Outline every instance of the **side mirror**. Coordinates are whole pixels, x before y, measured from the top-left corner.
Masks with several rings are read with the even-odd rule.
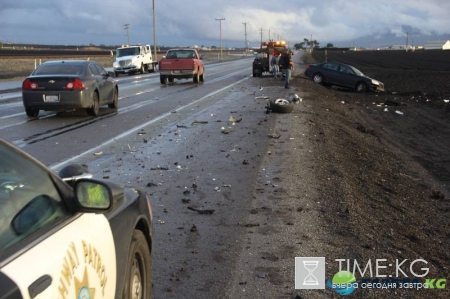
[[[162,59],[165,59],[166,57],[167,56],[162,56]]]
[[[33,199],[16,214],[12,220],[11,225],[12,228],[17,235],[21,235],[27,232],[31,232],[33,227],[37,227],[38,225],[43,223],[51,217],[55,213],[56,209],[53,203],[52,198],[47,195],[40,195]]]
[[[75,193],[75,197],[82,211],[85,209],[90,211],[97,210],[100,212],[104,212],[108,211],[111,207],[113,199],[112,189],[105,183],[100,181],[92,180],[83,180],[83,179],[76,182],[74,187]]]

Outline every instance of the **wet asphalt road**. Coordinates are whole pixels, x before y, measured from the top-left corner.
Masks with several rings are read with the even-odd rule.
[[[290,239],[302,228],[292,226],[293,221],[286,203],[279,205],[279,201],[290,197],[281,186],[284,179],[279,174],[278,164],[286,158],[281,145],[308,133],[297,131],[295,138],[287,133],[291,121],[281,115],[265,114],[266,99],[256,99],[260,96],[288,98],[289,92],[301,92],[284,90],[282,82],[274,80],[268,87],[260,87],[261,80],[273,80],[264,78],[251,78],[251,59],[211,65],[207,67],[205,84],[196,85],[186,79],[167,86],[160,86],[158,73],[135,77],[121,77],[119,108],[117,115],[104,106],[100,117],[93,119],[82,112],[44,113],[37,120],[28,120],[18,100],[0,104],[0,128],[2,137],[14,143],[56,170],[69,163],[87,164],[94,177],[138,187],[150,195],[154,214],[155,242],[153,249],[153,298],[275,298],[294,294],[293,268],[297,244]],[[282,135],[280,139],[268,138],[273,133]],[[308,150],[306,145],[303,149],[307,157]]]

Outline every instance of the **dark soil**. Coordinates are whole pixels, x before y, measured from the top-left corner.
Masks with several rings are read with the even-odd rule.
[[[310,93],[306,102],[310,108],[309,122],[311,138],[315,138],[316,166],[312,171],[321,184],[320,189],[322,209],[326,225],[323,229],[331,233],[328,242],[334,249],[327,252],[327,261],[340,258],[355,259],[365,264],[369,259],[386,259],[390,262],[406,259],[406,270],[414,259],[424,259],[429,263],[412,269],[421,274],[421,267],[429,267],[428,278],[450,278],[450,220],[450,104],[444,101],[450,98],[450,52],[436,51],[414,52],[387,51],[382,52],[328,52],[327,61],[337,61],[353,65],[367,75],[384,83],[387,92],[358,94],[352,91],[318,85],[301,74],[294,78],[291,85],[302,92]],[[446,290],[360,290],[349,298],[449,298],[448,286]],[[303,57],[305,63],[325,62],[325,53],[318,51]],[[328,263],[327,275],[337,273],[336,263]],[[393,273],[392,269],[387,269],[384,274]],[[292,126],[306,125],[298,123]]]

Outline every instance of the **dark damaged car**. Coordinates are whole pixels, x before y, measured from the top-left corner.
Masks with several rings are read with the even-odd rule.
[[[370,91],[379,92],[384,91],[384,84],[377,80],[371,78],[365,75],[359,70],[352,66],[345,64],[333,62],[326,62],[324,63],[307,65],[304,73],[306,77],[311,78],[315,83],[322,84],[326,86],[331,86],[333,85],[341,87],[353,89],[357,92],[363,92]]]

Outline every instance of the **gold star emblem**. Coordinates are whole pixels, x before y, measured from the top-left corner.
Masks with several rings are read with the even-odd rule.
[[[91,288],[88,286],[89,282],[87,270],[87,266],[85,268],[82,281],[80,281],[76,278],[74,279],[75,283],[74,282],[76,298],[79,299],[95,299],[95,288]]]

